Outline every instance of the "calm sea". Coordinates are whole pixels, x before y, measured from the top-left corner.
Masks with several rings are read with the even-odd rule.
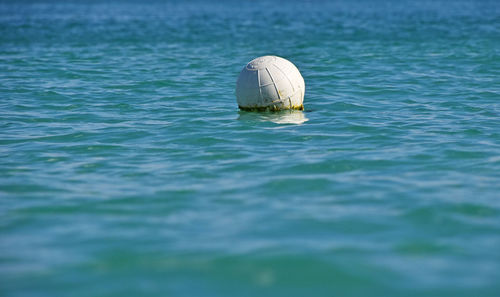
[[[13,296],[106,296],[284,296],[429,296],[500,297],[500,1],[153,1],[46,1],[1,1],[0,6],[0,296]],[[253,58],[271,54],[291,60],[301,71],[306,83],[305,111],[273,113],[251,113],[238,111],[234,90],[239,71]]]

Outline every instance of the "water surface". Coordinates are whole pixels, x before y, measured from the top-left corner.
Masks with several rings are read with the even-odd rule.
[[[0,5],[0,296],[303,296],[500,296],[500,5],[494,1],[308,1],[240,1],[167,1],[92,1],[10,1]],[[286,57],[300,68],[306,83],[305,111],[270,113],[238,112],[234,91],[237,74],[254,57],[270,54]]]

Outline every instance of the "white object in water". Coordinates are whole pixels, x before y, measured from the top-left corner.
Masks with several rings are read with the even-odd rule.
[[[296,66],[289,61],[283,58],[275,56],[263,56],[250,61],[243,69],[238,78],[236,86],[236,95],[239,108],[243,110],[255,110],[259,111],[264,110],[270,110],[274,111],[286,109],[294,109],[303,110],[303,102],[305,91],[305,85],[304,80]]]

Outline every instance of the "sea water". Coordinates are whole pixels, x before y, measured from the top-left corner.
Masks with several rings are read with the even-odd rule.
[[[500,3],[496,1],[53,1],[2,1],[0,5],[0,296],[365,296],[500,296]],[[273,113],[251,113],[238,111],[234,90],[237,76],[247,62],[261,55],[279,55],[291,61],[299,68],[306,82],[305,111]]]

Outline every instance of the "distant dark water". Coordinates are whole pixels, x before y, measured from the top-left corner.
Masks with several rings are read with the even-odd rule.
[[[13,1],[0,3],[0,296],[489,296],[500,296],[500,7],[497,1],[327,1],[155,2]],[[290,59],[301,70],[306,82],[305,112],[247,113],[238,111],[233,88],[239,71],[249,60],[269,53]]]

